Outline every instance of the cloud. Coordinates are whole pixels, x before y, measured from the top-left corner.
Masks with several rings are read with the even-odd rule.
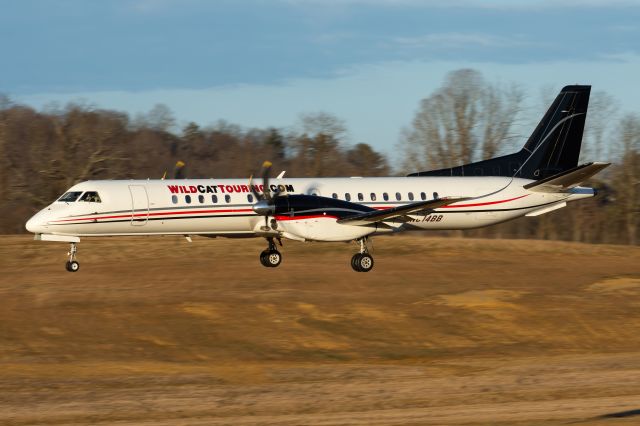
[[[636,32],[640,30],[640,26],[636,25],[627,25],[621,24],[619,25],[613,25],[608,27],[607,29],[612,32],[616,33],[620,33],[627,34]]]
[[[497,36],[483,33],[471,33],[450,32],[446,33],[435,33],[411,37],[396,37],[391,40],[391,45],[410,48],[458,48],[479,46],[482,47],[509,47],[530,45],[534,44],[518,38]]]
[[[195,7],[203,8],[207,4],[200,0],[135,0],[123,3],[123,7],[128,10],[140,15],[161,15],[176,9],[184,10]]]
[[[600,8],[623,7],[640,7],[640,0],[565,0],[561,1],[555,0],[449,0],[445,1],[439,0],[280,0],[284,3],[296,5],[335,6],[369,6],[402,7],[412,6],[422,8],[467,8],[513,10],[575,8]]]

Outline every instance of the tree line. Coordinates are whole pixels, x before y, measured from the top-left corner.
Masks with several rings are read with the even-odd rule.
[[[523,92],[518,85],[501,86],[487,82],[476,70],[463,69],[450,73],[439,88],[421,101],[411,123],[404,129],[397,147],[399,164],[392,168],[391,160],[365,143],[348,144],[346,123],[335,116],[322,112],[303,115],[294,129],[247,129],[222,121],[204,128],[192,122],[177,130],[175,118],[166,106],[158,105],[147,113],[134,116],[78,103],[38,110],[12,102],[7,96],[0,96],[0,233],[25,233],[24,224],[30,215],[48,204],[76,182],[92,179],[137,179],[173,177],[178,160],[187,164],[179,174],[192,178],[245,178],[257,172],[265,159],[272,160],[275,170],[287,170],[287,177],[363,176],[386,176],[458,165],[519,149],[527,137],[519,131],[531,130],[556,94],[551,88],[543,92],[539,114],[524,114]],[[589,183],[600,191],[598,197],[576,203],[567,208],[535,218],[525,218],[489,228],[447,234],[488,237],[539,238],[604,243],[637,244],[639,240],[640,184],[640,118],[638,114],[620,113],[613,98],[606,93],[593,92],[591,98],[582,151],[584,161],[609,160],[615,163]]]

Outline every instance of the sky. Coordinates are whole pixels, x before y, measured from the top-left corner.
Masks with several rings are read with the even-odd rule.
[[[488,82],[500,85],[519,84],[527,95],[527,108],[537,121],[542,112],[540,92],[570,84],[591,84],[594,91],[605,91],[616,99],[622,111],[640,113],[640,0],[484,0],[228,0],[56,0],[0,0],[0,91],[15,101],[41,109],[56,103],[79,102],[135,114],[149,111],[157,102],[169,106],[181,127],[191,120],[205,127],[223,120],[246,127],[294,127],[300,115],[324,110],[344,120],[349,131],[348,143],[367,143],[393,157],[403,127],[409,126],[421,100],[441,86],[447,73],[460,68],[476,68]],[[532,129],[522,129],[523,138]]]

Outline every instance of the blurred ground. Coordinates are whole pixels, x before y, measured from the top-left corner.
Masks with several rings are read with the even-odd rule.
[[[80,271],[74,275],[65,271],[67,244],[33,241],[27,236],[7,236],[0,247],[0,424],[35,425],[117,424],[122,425],[334,425],[392,424],[619,425],[640,424],[640,248],[533,241],[509,241],[382,237],[375,240],[375,269],[367,274],[352,272],[348,263],[356,245],[285,243],[283,264],[275,270],[259,266],[258,257],[263,240],[194,239],[192,245],[178,237],[84,239],[79,246]]]

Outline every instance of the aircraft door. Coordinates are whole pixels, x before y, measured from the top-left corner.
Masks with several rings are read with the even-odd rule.
[[[132,202],[132,207],[131,226],[142,226],[146,224],[148,220],[149,210],[149,205],[148,194],[144,185],[129,185],[129,189]]]

